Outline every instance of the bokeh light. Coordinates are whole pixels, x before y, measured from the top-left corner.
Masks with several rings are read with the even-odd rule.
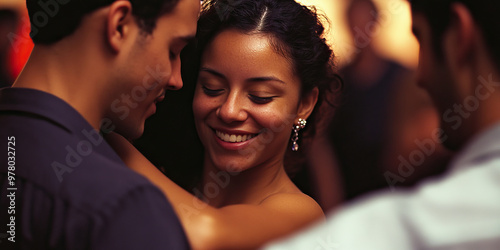
[[[380,12],[380,32],[372,37],[371,40],[379,53],[384,56],[395,60],[411,68],[416,67],[418,60],[418,44],[411,32],[411,16],[409,4],[407,0],[374,0]],[[334,49],[338,57],[337,62],[340,66],[349,62],[352,57],[355,50],[345,19],[345,12],[350,0],[299,0],[302,4],[315,6],[329,18],[330,24],[328,38]]]

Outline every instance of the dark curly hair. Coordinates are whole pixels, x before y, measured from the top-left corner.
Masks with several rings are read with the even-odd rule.
[[[269,35],[271,43],[276,52],[290,59],[293,65],[294,72],[300,79],[302,96],[309,94],[314,88],[318,88],[319,92],[318,101],[316,107],[308,120],[309,124],[303,132],[302,138],[312,138],[316,132],[316,128],[321,122],[318,116],[319,111],[324,101],[333,106],[333,101],[342,86],[342,82],[335,70],[334,59],[335,55],[324,37],[325,29],[321,21],[323,16],[319,15],[314,7],[306,7],[292,0],[208,0],[203,3],[198,29],[195,59],[199,63],[206,46],[220,33],[228,29],[234,29],[249,34],[257,33]],[[193,72],[198,72],[198,66]],[[324,107],[323,112],[329,109]],[[297,163],[297,158],[292,161]]]
[[[83,17],[88,14],[100,8],[111,5],[116,0],[51,0],[47,1],[31,0],[26,0],[26,2],[31,24],[31,31],[30,36],[35,44],[52,44],[72,34],[78,28]],[[179,0],[129,0],[132,5],[132,12],[143,31],[149,34],[154,30],[158,18],[164,14],[168,13],[174,9]]]
[[[334,54],[323,37],[325,30],[315,9],[303,6],[292,0],[209,0],[204,2],[198,25],[197,39],[195,43],[189,45],[182,53],[183,64],[182,68],[184,84],[183,89],[174,93],[168,93],[167,101],[161,103],[156,116],[150,119],[143,137],[135,143],[142,152],[169,177],[184,188],[189,191],[198,184],[201,179],[203,160],[203,147],[196,134],[192,103],[202,55],[205,49],[218,34],[228,29],[235,29],[248,34],[258,33],[268,35],[276,52],[280,53],[289,59],[294,65],[294,71],[301,80],[303,97],[317,87],[320,93],[317,106],[309,119],[308,125],[301,136],[301,145],[308,142],[303,137],[307,134],[306,138],[312,138],[321,118],[328,116],[325,112],[333,110],[332,106],[342,86],[342,82],[336,73],[333,62]],[[303,150],[296,152],[287,151],[285,164],[288,175],[292,175],[297,171],[304,161]],[[174,136],[171,131],[176,131]]]

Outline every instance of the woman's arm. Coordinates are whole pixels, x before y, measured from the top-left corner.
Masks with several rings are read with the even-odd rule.
[[[315,201],[303,194],[278,194],[270,196],[259,205],[233,205],[220,208],[214,208],[178,186],[161,172],[124,138],[116,134],[112,134],[106,137],[108,141],[129,167],[146,177],[161,189],[172,204],[185,230],[192,247],[196,249],[249,249],[256,248],[271,240],[284,236],[309,224],[323,217],[322,211]]]

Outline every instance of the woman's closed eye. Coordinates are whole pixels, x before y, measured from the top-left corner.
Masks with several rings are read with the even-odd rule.
[[[205,94],[209,96],[217,96],[221,94],[225,90],[223,89],[212,89],[205,86],[202,86],[202,88]]]
[[[266,104],[272,101],[276,97],[274,96],[266,96],[268,97],[253,95],[254,94],[249,94],[249,97],[254,103],[259,104]]]

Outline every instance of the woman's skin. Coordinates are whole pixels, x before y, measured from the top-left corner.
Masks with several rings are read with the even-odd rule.
[[[200,187],[203,192],[204,201],[185,191],[166,177],[132,146],[123,138],[117,135],[111,135],[109,140],[112,145],[131,168],[147,177],[163,191],[174,207],[186,231],[189,241],[194,249],[241,249],[256,248],[271,240],[288,234],[324,217],[322,210],[314,200],[300,191],[292,182],[285,172],[283,161],[292,132],[292,126],[301,118],[306,119],[312,112],[317,100],[318,92],[317,88],[303,97],[300,92],[300,81],[293,71],[291,61],[284,55],[276,52],[269,35],[257,33],[245,34],[237,30],[227,30],[220,33],[207,47],[202,57],[200,73],[196,88],[193,105],[197,131],[205,149],[203,180]]]

